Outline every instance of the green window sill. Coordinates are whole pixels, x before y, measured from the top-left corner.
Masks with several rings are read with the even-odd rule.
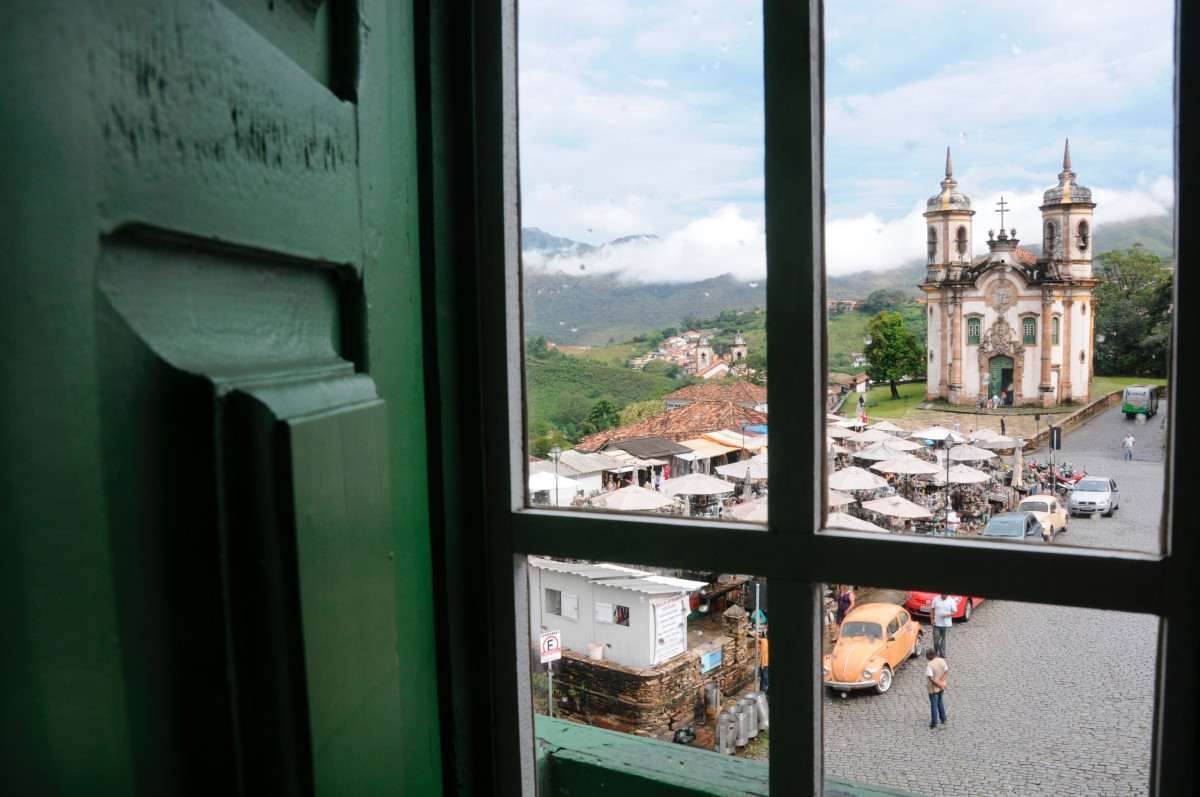
[[[538,791],[539,797],[560,797],[599,794],[619,794],[623,797],[675,797],[709,795],[724,797],[743,797],[747,795],[768,795],[768,765],[764,762],[715,754],[710,751],[635,736],[539,715],[535,719]],[[906,793],[884,788],[867,787],[835,779],[825,779],[825,797],[912,797]]]

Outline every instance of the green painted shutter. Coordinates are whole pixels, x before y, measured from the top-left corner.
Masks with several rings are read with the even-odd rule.
[[[3,83],[6,269],[5,339],[22,341],[5,359],[6,392],[22,397],[5,419],[3,443],[15,469],[0,481],[12,545],[3,582],[21,585],[4,657],[6,688],[19,696],[3,713],[7,786],[13,793],[320,794],[441,793],[440,760],[426,489],[411,10],[382,2],[144,0],[119,3],[59,1],[31,4],[0,32]]]

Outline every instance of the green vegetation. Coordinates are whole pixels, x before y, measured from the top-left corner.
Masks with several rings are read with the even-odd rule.
[[[1098,376],[1093,377],[1092,388],[1092,398],[1098,398],[1132,384],[1138,384],[1161,385],[1166,384],[1166,380],[1162,378],[1152,378],[1128,376]]]
[[[897,385],[898,398],[892,398],[890,386],[884,385],[871,387],[867,394],[867,408],[869,417],[874,420],[889,418],[901,418],[923,401],[925,389],[924,381]],[[851,394],[847,400],[846,413],[853,413],[855,396]]]
[[[832,313],[827,316],[828,370],[846,373],[856,373],[865,369],[853,366],[851,354],[855,352],[863,352],[870,314],[858,310],[850,312]],[[907,299],[901,304],[896,304],[891,308],[899,314],[916,339],[923,344],[926,332],[925,313],[924,306]]]
[[[897,381],[910,376],[923,375],[925,370],[925,349],[898,312],[885,310],[872,317],[866,326],[870,341],[864,352],[868,361],[867,372],[873,381],[885,381],[889,383],[891,399],[899,399],[900,395],[897,389]]]
[[[1135,245],[1123,251],[1110,251],[1099,255],[1096,272],[1101,279],[1094,292],[1098,302],[1096,314],[1096,352],[1095,369],[1098,374],[1132,374],[1138,376],[1162,376],[1166,374],[1170,339],[1172,296],[1172,271],[1160,256],[1139,245]]]
[[[544,338],[536,338],[526,343],[526,389],[531,453],[543,457],[553,445],[568,447],[582,436],[620,424],[620,410],[632,403],[659,398],[686,383],[651,373],[646,373],[592,359],[571,356],[547,348]]]

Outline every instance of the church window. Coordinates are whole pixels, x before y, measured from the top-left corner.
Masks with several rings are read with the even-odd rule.
[[[967,232],[965,226],[959,226],[956,235],[956,249],[960,257],[966,255],[968,247],[968,243]]]
[[[980,340],[980,319],[976,317],[967,319],[967,344],[979,344]]]
[[[1023,320],[1023,344],[1036,344],[1036,319],[1028,317]]]
[[[1056,346],[1059,342],[1059,325],[1060,321],[1058,317],[1051,318],[1051,343]]]
[[[1080,221],[1078,227],[1078,247],[1080,251],[1084,251],[1088,248],[1090,237],[1090,230],[1087,221]]]
[[[937,234],[936,229],[932,226],[928,227],[927,246],[928,258],[931,263],[935,260],[937,252]]]
[[[1044,252],[1044,256],[1051,257],[1054,255],[1054,250],[1056,242],[1056,228],[1054,222],[1047,222],[1045,230]]]

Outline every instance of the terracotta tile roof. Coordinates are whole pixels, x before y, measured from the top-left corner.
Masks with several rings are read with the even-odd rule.
[[[744,425],[765,424],[769,421],[766,414],[742,406],[732,401],[696,401],[696,402],[626,426],[606,430],[584,437],[574,448],[587,453],[597,451],[607,444],[640,437],[661,437],[676,442],[697,437],[707,433],[724,429],[737,430]]]
[[[765,403],[767,399],[767,388],[742,380],[723,380],[707,383],[690,385],[670,393],[665,397],[665,401],[726,401],[738,403]]]

